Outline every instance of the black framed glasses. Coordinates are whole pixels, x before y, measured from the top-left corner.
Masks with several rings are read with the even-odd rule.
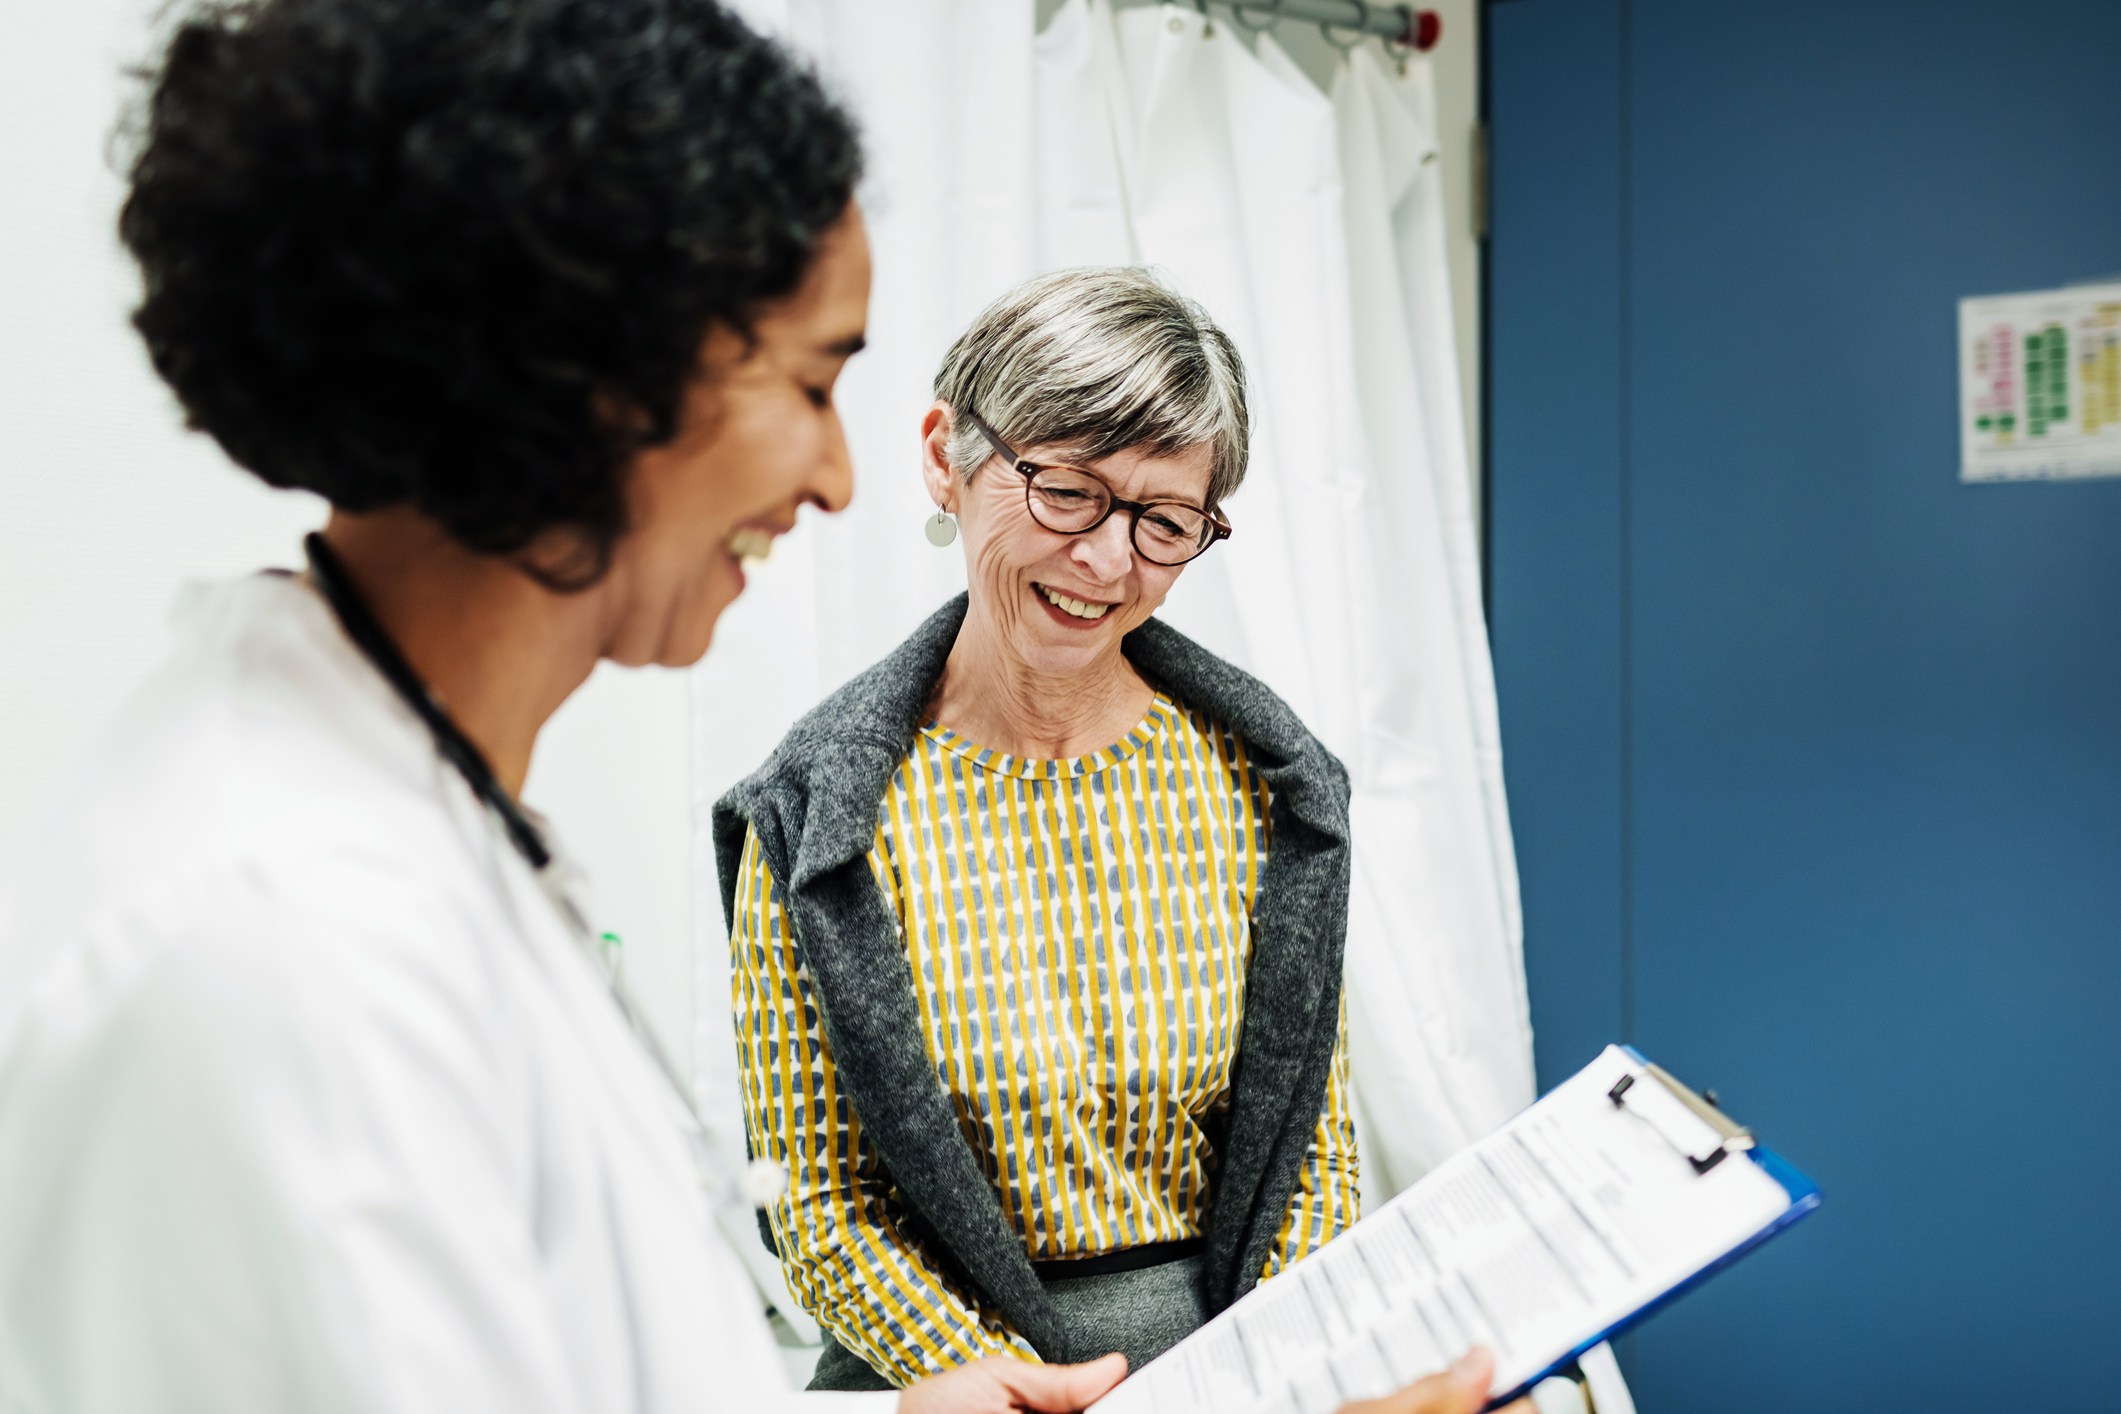
[[[1079,535],[1097,529],[1118,510],[1131,516],[1130,535],[1135,552],[1152,563],[1170,567],[1185,564],[1231,534],[1231,526],[1220,517],[1190,503],[1176,500],[1133,501],[1118,497],[1104,479],[1088,469],[1062,465],[1040,465],[1021,458],[982,418],[968,409],[963,414],[996,451],[1024,479],[1027,509],[1037,525],[1060,534]]]

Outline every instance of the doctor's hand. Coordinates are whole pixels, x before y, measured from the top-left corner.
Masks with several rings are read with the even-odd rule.
[[[1115,1352],[1090,1363],[1073,1365],[1041,1365],[1007,1356],[991,1357],[922,1380],[904,1390],[897,1405],[899,1414],[1015,1414],[1019,1411],[1040,1411],[1044,1414],[1071,1414],[1101,1397],[1128,1373],[1126,1358]]]
[[[1339,1414],[1477,1414],[1485,1404],[1492,1386],[1494,1371],[1493,1356],[1483,1348],[1472,1348],[1449,1369],[1416,1382],[1381,1398],[1344,1406]],[[1536,1414],[1533,1402],[1528,1398],[1512,1402],[1496,1414]]]

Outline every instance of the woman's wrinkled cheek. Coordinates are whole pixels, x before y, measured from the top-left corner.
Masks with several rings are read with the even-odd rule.
[[[985,588],[1001,588],[1016,572],[1014,560],[998,537],[991,536],[973,545],[972,568],[974,582]]]
[[[1019,609],[1014,591],[1036,558],[1035,547],[1027,544],[1023,526],[1015,524],[1001,508],[987,507],[968,531],[969,570],[973,589],[991,594],[999,601],[995,606],[1013,614]]]

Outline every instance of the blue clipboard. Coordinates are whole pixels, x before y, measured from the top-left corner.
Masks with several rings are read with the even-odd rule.
[[[1722,1161],[1754,1162],[1785,1191],[1791,1200],[1785,1210],[1759,1232],[1571,1350],[1513,1389],[1493,1396],[1485,1408],[1494,1409],[1526,1395],[1538,1382],[1561,1373],[1592,1347],[1620,1335],[1801,1220],[1820,1206],[1823,1194],[1815,1182],[1772,1151],[1758,1144],[1749,1131],[1731,1121],[1713,1104],[1672,1077],[1630,1045],[1620,1049],[1641,1066],[1654,1083],[1662,1084],[1723,1137],[1723,1145],[1710,1156],[1688,1156],[1700,1173]],[[1616,1104],[1623,1104],[1632,1076],[1625,1078],[1608,1096]]]

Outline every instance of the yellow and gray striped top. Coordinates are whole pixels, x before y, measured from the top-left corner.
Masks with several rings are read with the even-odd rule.
[[[1268,846],[1268,790],[1232,733],[1159,693],[1143,723],[1115,746],[1077,759],[1030,761],[983,750],[935,723],[925,727],[882,801],[870,866],[896,913],[915,979],[927,1048],[964,1132],[1033,1260],[1075,1257],[1200,1236],[1208,1212],[1212,1119],[1228,1107],[1244,997],[1251,909]],[[744,1113],[753,1152],[786,1165],[790,1187],[768,1213],[792,1293],[842,1344],[899,1383],[1002,1351],[1036,1359],[1027,1342],[947,1278],[911,1232],[837,1082],[798,941],[753,836],[745,842],[735,894],[732,952]],[[1269,1277],[1353,1223],[1359,1208],[1343,1008],[1341,1037],[1305,1171],[1263,1275]]]

